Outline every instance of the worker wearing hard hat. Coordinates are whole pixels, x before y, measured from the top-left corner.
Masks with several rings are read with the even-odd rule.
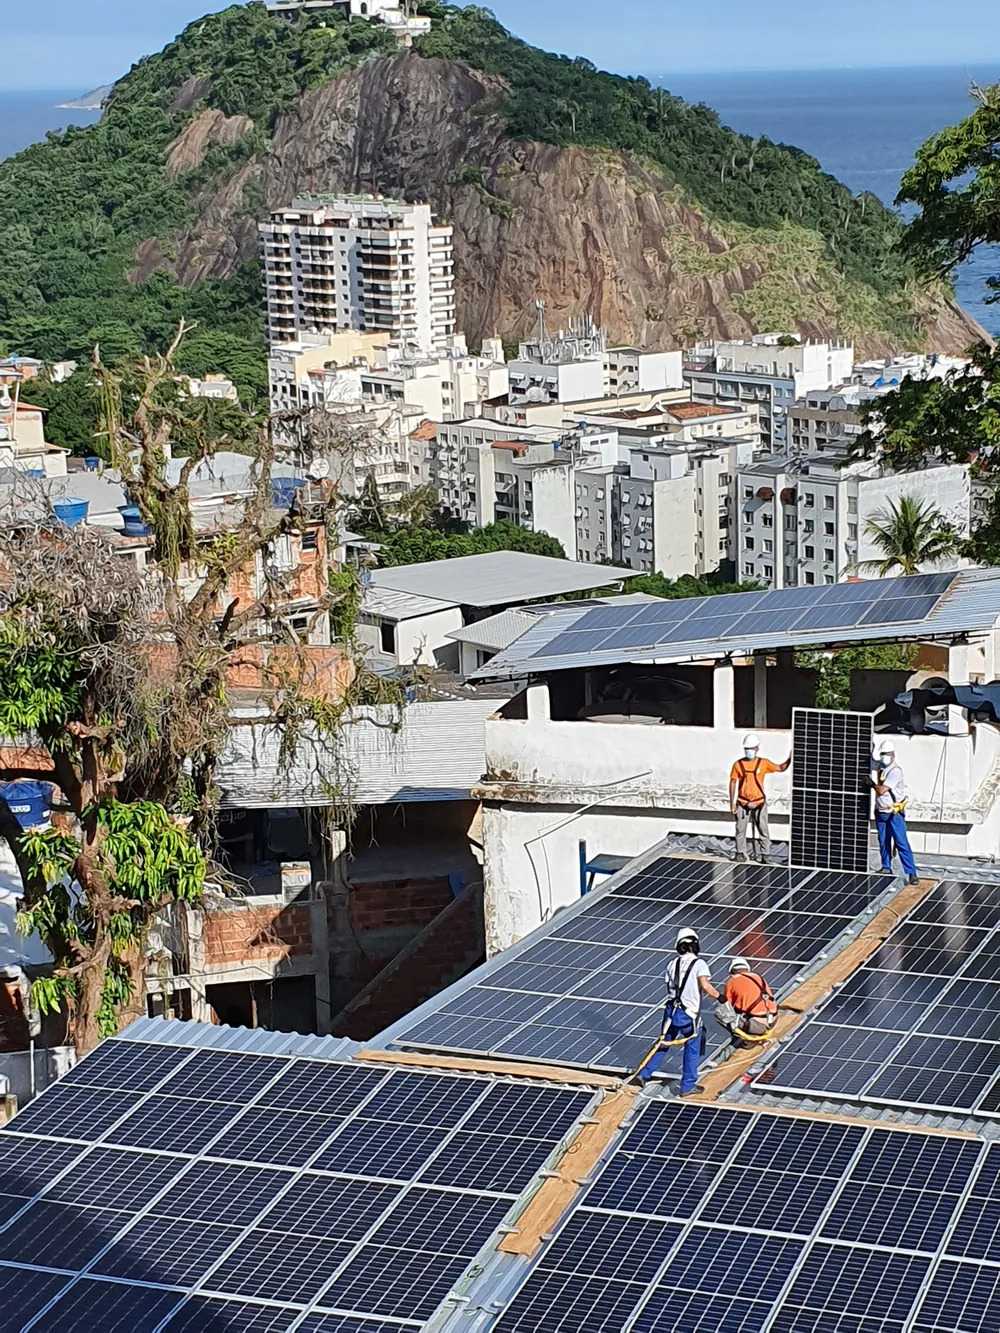
[[[722,989],[722,1003],[716,1011],[716,1018],[733,1033],[754,1037],[765,1036],[775,1026],[778,1011],[773,992],[764,977],[753,970],[747,958],[735,957],[730,964],[730,975]]]
[[[730,805],[736,820],[736,861],[747,862],[747,833],[752,824],[759,841],[760,858],[765,865],[770,862],[771,846],[764,781],[768,774],[785,771],[790,767],[791,758],[779,765],[759,756],[760,740],[756,733],[749,733],[744,738],[744,755],[733,765],[730,775]]]
[[[905,816],[906,798],[904,774],[896,759],[894,742],[887,737],[881,741],[877,760],[873,765],[873,781],[875,788],[875,813],[882,867],[882,871],[891,871],[893,852],[897,852],[908,883],[915,884],[919,882],[914,859],[909,842]]]
[[[669,1041],[684,1040],[680,1096],[704,1091],[697,1083],[698,1066],[705,1048],[705,1035],[700,1022],[702,994],[718,1000],[722,997],[710,980],[710,970],[706,962],[700,958],[700,943],[696,930],[683,926],[676,936],[676,955],[668,964],[666,974],[667,995],[662,1026],[662,1036]]]

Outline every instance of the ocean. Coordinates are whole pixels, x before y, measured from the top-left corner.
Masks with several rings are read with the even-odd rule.
[[[868,190],[892,207],[902,176],[914,160],[915,151],[933,134],[971,114],[970,83],[1000,82],[1000,63],[965,68],[841,69],[828,71],[679,74],[661,72],[648,74],[651,81],[688,100],[712,106],[726,124],[741,132],[795,145],[817,158],[824,169],[856,191]],[[957,275],[956,288],[960,302],[991,334],[1000,337],[1000,305],[986,305],[986,278],[1000,272],[1000,251],[981,249]]]
[[[1000,63],[966,68],[852,69],[799,72],[650,73],[648,78],[690,101],[702,101],[716,109],[725,123],[740,131],[795,145],[815,156],[825,169],[857,191],[870,190],[890,206],[917,148],[935,132],[970,113],[969,84],[1000,81]],[[96,112],[58,110],[58,103],[82,95],[78,92],[0,93],[0,160],[67,124],[91,124],[99,117]],[[984,250],[975,255],[957,276],[957,292],[962,304],[991,333],[1000,337],[1000,306],[985,305],[987,277],[1000,271],[1000,254]]]

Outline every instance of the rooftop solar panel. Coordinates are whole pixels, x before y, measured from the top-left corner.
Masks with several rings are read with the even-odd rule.
[[[704,957],[720,971],[735,953],[754,958],[776,991],[784,991],[803,968],[829,950],[852,921],[892,886],[892,877],[825,873],[661,858],[593,894],[505,956],[389,1032],[394,1045],[581,1065],[619,1073],[635,1069],[658,1034],[668,965],[673,957],[678,925],[690,924],[698,930]],[[717,1024],[708,1025],[709,1049],[718,1051],[730,1038]],[[813,881],[819,911],[810,911]],[[664,1067],[669,1077],[679,1056]]]
[[[983,1302],[995,1298],[999,1285],[975,1276],[1000,1272],[963,1257],[966,1231],[955,1225],[966,1210],[992,1201],[1000,1171],[1000,1151],[980,1141],[833,1121],[660,1102],[642,1111],[556,1230],[495,1325],[495,1333],[528,1333],[528,1329],[612,1333],[643,1329],[658,1333],[771,1333],[897,1333],[920,1327],[936,1333],[968,1327],[978,1333],[991,1329]],[[960,1284],[952,1275],[960,1254],[967,1274]]]
[[[0,1131],[0,1160],[23,1189],[0,1208],[0,1322],[13,1333],[28,1324],[53,1330],[214,1330],[283,1331],[309,1323],[317,1330],[368,1333],[419,1327],[430,1317],[506,1217],[518,1196],[594,1101],[591,1092],[446,1074],[372,1068],[281,1056],[202,1060],[228,1054],[162,1046],[185,1057],[160,1060],[158,1045],[148,1054],[160,1077],[143,1081],[141,1061],[117,1051],[122,1040],[88,1058],[91,1076],[104,1069],[159,1089],[165,1072],[172,1092],[125,1093],[87,1084],[51,1089]],[[224,1089],[228,1101],[191,1098],[180,1074],[191,1068],[194,1086],[201,1087],[210,1067],[229,1072],[242,1090]],[[34,1132],[69,1106],[78,1144],[46,1140]],[[135,1147],[108,1146],[107,1139],[132,1125]],[[169,1123],[175,1128],[169,1154],[156,1150]],[[206,1116],[211,1132],[207,1140],[198,1128]],[[118,1128],[108,1128],[111,1109],[120,1117]]]
[[[990,979],[1000,946],[1000,901],[995,886],[948,880],[935,888],[895,930],[864,967],[787,1042],[777,1059],[755,1079],[754,1086],[766,1092],[803,1092],[947,1112],[1000,1114],[1000,983]]]
[[[870,825],[873,718],[871,714],[795,708],[793,712],[792,812],[790,858],[793,865],[822,867],[833,870],[861,872],[867,870]]]

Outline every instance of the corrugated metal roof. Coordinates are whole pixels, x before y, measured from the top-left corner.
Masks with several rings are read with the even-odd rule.
[[[141,1018],[122,1032],[118,1039],[274,1056],[285,1055],[342,1061],[352,1056],[362,1046],[348,1039],[293,1033],[274,1032],[263,1029],[250,1029],[155,1018]]]
[[[394,714],[387,710],[367,710],[342,732],[342,743],[336,749],[314,742],[302,742],[299,758],[290,766],[281,760],[279,735],[274,728],[236,726],[216,774],[224,808],[332,806],[335,795],[348,795],[357,805],[466,799],[485,771],[485,720],[503,705],[499,699],[477,699],[414,703],[404,710],[400,731],[392,730]]]
[[[489,607],[526,602],[594,588],[615,580],[633,576],[635,571],[595,565],[516,551],[496,551],[475,555],[376,570],[371,577],[371,586],[470,606]]]
[[[486,649],[495,650],[505,649],[529,629],[537,623],[537,614],[517,609],[511,609],[450,633],[445,637]]]
[[[669,663],[716,657],[737,656],[786,647],[798,648],[880,641],[921,641],[992,630],[1000,619],[1000,570],[958,570],[953,584],[929,615],[919,621],[816,630],[771,631],[738,638],[713,638],[665,644],[659,647],[603,648],[588,652],[545,655],[545,646],[588,614],[589,608],[581,610],[572,620],[561,619],[558,625],[543,621],[474,674],[473,679],[514,679],[541,672],[637,662]],[[739,614],[733,603],[741,594],[722,594],[703,599],[699,619],[722,614]],[[766,596],[753,607],[754,612],[767,610]],[[905,579],[892,581],[904,586]],[[818,587],[817,594],[829,591]]]
[[[419,595],[406,593],[370,584],[364,591],[360,608],[363,613],[383,617],[396,622],[420,617],[455,608],[460,604],[454,601],[439,600]]]

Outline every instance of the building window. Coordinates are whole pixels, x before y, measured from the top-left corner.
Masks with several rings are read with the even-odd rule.
[[[804,497],[805,505],[806,507],[811,508],[815,507],[815,494],[806,492]]]
[[[743,496],[744,494],[744,499],[748,500],[753,498],[754,492],[752,487],[744,487]]]
[[[833,522],[826,522],[824,525],[824,531],[826,536],[830,537],[834,536],[835,529]]]
[[[315,530],[309,530],[301,534],[301,549],[303,552],[316,551],[318,548],[318,532]]]
[[[765,539],[763,545],[764,552],[769,554],[773,552],[773,541],[769,539]]]
[[[379,626],[380,642],[381,651],[389,655],[395,655],[395,628],[393,623],[383,621]]]
[[[755,540],[751,535],[744,538],[744,546],[746,550],[754,551],[755,544]]]
[[[763,571],[764,577],[770,579],[773,575],[773,569],[771,565],[763,565]]]
[[[858,533],[858,524],[848,524],[848,539],[855,542],[857,541]]]
[[[835,580],[834,576],[827,574],[824,578],[825,584],[830,585],[834,584]]]
[[[829,495],[824,497],[824,510],[831,511],[835,508],[834,497]]]
[[[719,475],[718,483],[720,487],[728,487],[731,483],[731,475],[728,473],[723,473]]]
[[[806,572],[804,576],[804,581],[806,585],[811,586],[815,584],[815,575],[811,572]]]
[[[773,527],[773,515],[766,513],[762,515],[762,521],[763,527],[768,528]]]
[[[824,553],[824,560],[829,563],[832,563],[835,557],[834,550],[831,548],[825,548]]]
[[[804,532],[808,535],[813,533],[815,528],[814,521],[810,519],[804,521]]]
[[[751,563],[744,563],[743,570],[744,574],[752,576],[754,573],[754,565]]]
[[[809,559],[813,559],[815,554],[814,546],[810,545],[805,545],[804,552],[805,558]]]
[[[848,498],[848,514],[857,514],[858,510],[858,502],[856,498]]]

